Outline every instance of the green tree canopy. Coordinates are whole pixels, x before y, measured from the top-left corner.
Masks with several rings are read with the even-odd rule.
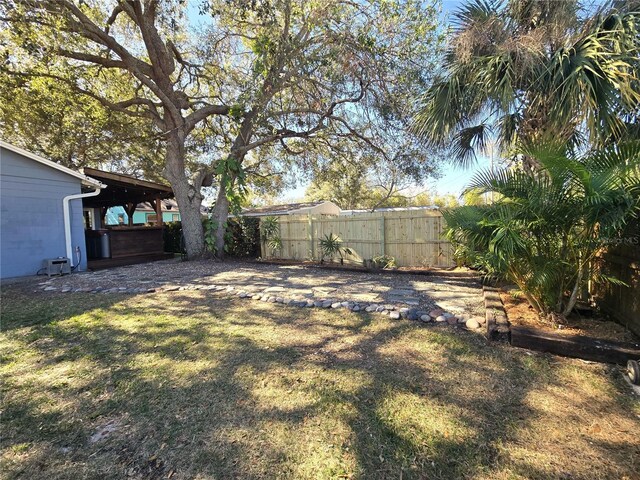
[[[416,118],[416,130],[430,145],[451,147],[455,162],[466,166],[474,161],[476,152],[484,150],[491,134],[496,135],[503,154],[510,155],[517,143],[533,143],[553,140],[565,143],[571,148],[587,148],[624,138],[633,125],[636,130],[640,91],[638,80],[638,60],[640,52],[640,16],[636,2],[611,2],[594,11],[575,0],[470,0],[454,13],[454,24],[440,78],[426,92],[421,101],[421,109]],[[527,165],[535,164],[536,159],[528,158]]]
[[[82,0],[5,0],[0,6],[0,56],[2,73],[27,79],[46,78],[64,85],[76,94],[93,99],[110,112],[116,112],[151,125],[152,137],[159,139],[164,156],[157,170],[171,183],[180,209],[187,250],[191,259],[204,253],[204,234],[200,218],[203,185],[213,181],[218,193],[215,210],[217,252],[223,253],[224,231],[230,200],[237,200],[238,187],[249,183],[251,174],[263,179],[277,170],[292,171],[304,164],[305,155],[332,148],[339,141],[351,141],[384,152],[375,133],[401,121],[409,99],[427,85],[434,57],[440,43],[435,3],[412,0],[318,1],[284,0],[246,2],[242,0],[202,1],[201,10],[211,17],[198,32],[190,27],[185,2],[170,0]]]

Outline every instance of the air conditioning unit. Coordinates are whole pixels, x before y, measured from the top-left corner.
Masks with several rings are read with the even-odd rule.
[[[71,272],[71,268],[69,259],[65,257],[60,257],[52,259],[45,259],[43,262],[43,268],[48,276],[70,274]]]

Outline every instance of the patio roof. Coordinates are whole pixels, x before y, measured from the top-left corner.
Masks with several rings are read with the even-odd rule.
[[[90,168],[84,168],[83,173],[88,176],[101,182],[107,186],[98,196],[86,198],[82,201],[85,207],[102,207],[123,206],[129,204],[136,204],[145,202],[154,201],[159,198],[162,199],[173,198],[174,194],[170,186],[145,180],[138,179],[132,176],[123,174],[108,172]]]

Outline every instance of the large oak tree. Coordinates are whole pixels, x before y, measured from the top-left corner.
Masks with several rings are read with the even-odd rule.
[[[342,1],[305,2],[289,0],[260,1],[228,0],[201,2],[200,7],[210,18],[198,33],[190,26],[184,1],[152,0],[136,1],[2,0],[0,14],[4,29],[1,39],[2,72],[26,79],[48,78],[63,83],[78,94],[92,98],[108,109],[148,123],[163,146],[162,174],[171,184],[180,208],[187,250],[191,258],[203,255],[205,246],[200,214],[202,184],[215,180],[218,192],[214,216],[218,223],[216,249],[222,254],[224,225],[234,193],[255,165],[246,165],[247,157],[264,163],[259,151],[279,152],[291,158],[320,145],[330,148],[334,139],[349,139],[378,149],[369,118],[386,109],[397,109],[388,93],[424,84],[425,63],[431,43],[438,43],[433,6],[422,2]]]

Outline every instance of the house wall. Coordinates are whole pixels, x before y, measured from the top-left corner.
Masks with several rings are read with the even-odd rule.
[[[314,215],[339,215],[342,209],[332,202],[325,202],[325,203],[312,207],[305,209],[299,213],[305,215],[309,214]]]
[[[80,180],[7,149],[0,148],[0,278],[4,278],[33,275],[41,268],[44,259],[67,255],[64,236],[63,198],[68,195],[81,193]],[[86,250],[84,234],[82,202],[79,198],[70,203],[72,247],[80,246],[82,254],[81,270],[86,270]],[[74,257],[71,262],[76,263]]]
[[[133,216],[134,224],[143,223],[147,223],[147,215],[155,215],[155,212],[145,211],[135,211]],[[180,221],[180,215],[178,211],[173,210],[168,212],[163,212],[163,221],[164,223],[176,221]],[[173,220],[173,215],[178,215],[177,220]]]
[[[117,225],[118,223],[117,219],[119,214],[124,215],[124,223],[128,224],[128,216],[123,207],[112,207],[108,209],[107,220],[107,224],[112,225]],[[155,215],[154,212],[149,211],[135,210],[133,217],[133,224],[143,224],[147,223],[147,215]],[[180,221],[180,216],[179,211],[175,210],[163,212],[163,222],[166,223],[174,221]],[[173,220],[173,215],[177,214],[178,216],[177,220]]]

